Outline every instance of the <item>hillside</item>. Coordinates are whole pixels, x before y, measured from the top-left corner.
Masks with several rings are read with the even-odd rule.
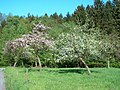
[[[13,66],[16,61],[18,61],[17,67],[18,66],[24,65],[31,66],[35,66],[36,54],[38,52],[37,56],[41,61],[41,66],[46,67],[44,66],[51,67],[84,67],[83,63],[78,59],[82,57],[85,61],[89,67],[105,67],[109,66],[116,67],[120,67],[120,25],[119,21],[120,15],[120,6],[119,8],[120,2],[118,1],[117,3],[113,1],[108,1],[105,3],[99,0],[97,1],[95,0],[94,5],[90,6],[89,5],[85,8],[83,5],[79,5],[72,15],[68,13],[63,18],[62,14],[58,15],[56,12],[53,14],[49,16],[46,14],[43,16],[36,16],[28,14],[28,16],[27,17],[21,16],[14,16],[8,15],[4,18],[4,14],[1,13],[0,30],[0,66]],[[47,31],[43,32],[48,35],[48,40],[51,40],[56,43],[56,47],[55,45],[56,50],[52,50],[44,45],[45,47],[35,50],[31,51],[31,47],[28,51],[34,56],[30,58],[28,53],[24,53],[28,56],[22,57],[24,56],[23,52],[25,52],[21,50],[15,51],[18,53],[11,53],[7,54],[5,53],[5,49],[6,43],[10,42],[22,37],[24,35],[26,35],[31,34],[34,27],[34,24],[39,24],[37,23],[41,23],[48,27],[51,27],[51,29]],[[64,56],[68,55],[70,58],[60,58],[60,55]],[[69,55],[78,56],[78,51],[79,53],[79,58],[73,57],[70,57]],[[73,52],[69,50],[69,51],[64,47],[71,49],[73,49]],[[72,47],[67,43],[71,43]],[[58,52],[53,52],[57,50],[59,48]],[[58,58],[54,56],[58,54]],[[80,38],[77,41],[76,38]],[[59,41],[63,39],[63,42]],[[63,53],[61,55],[61,52],[65,52]],[[59,61],[58,63],[58,59],[60,59]],[[66,51],[61,51],[64,50]],[[28,61],[26,60],[29,59]],[[78,49],[79,46],[79,50]]]

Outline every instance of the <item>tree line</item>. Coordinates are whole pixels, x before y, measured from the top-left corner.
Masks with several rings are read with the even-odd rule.
[[[58,15],[57,12],[49,16],[48,16],[47,12],[45,15],[41,16],[37,16],[31,15],[29,12],[28,14],[25,18],[25,16],[13,16],[12,14],[6,15],[2,13],[0,13],[0,43],[1,41],[0,50],[0,65],[9,65],[14,61],[12,57],[8,57],[4,56],[4,47],[7,42],[15,39],[22,36],[24,34],[28,34],[32,32],[33,24],[34,23],[38,24],[37,23],[41,22],[46,25],[52,27],[52,29],[46,32],[53,38],[53,39],[59,41],[58,36],[62,34],[74,32],[80,33],[77,37],[82,38],[84,34],[86,35],[86,33],[91,36],[92,34],[94,38],[94,41],[96,41],[96,38],[104,42],[104,44],[107,43],[106,46],[107,48],[105,52],[104,51],[100,52],[104,54],[103,58],[97,57],[97,59],[90,54],[89,57],[85,57],[87,58],[87,63],[92,67],[96,66],[100,67],[104,67],[106,62],[105,59],[110,59],[112,63],[112,65],[116,67],[120,67],[120,20],[120,2],[119,0],[115,0],[111,1],[109,0],[105,3],[101,0],[94,0],[94,5],[87,5],[87,7],[85,7],[82,5],[77,6],[77,7],[73,13],[74,14],[67,13],[66,16],[63,16],[62,13]],[[48,58],[52,56],[47,50],[46,52],[43,48],[39,54],[40,54],[39,57],[40,57],[42,61],[41,62],[43,66],[47,66],[52,67],[56,66],[57,67],[75,67],[78,65],[82,67],[84,67],[84,65],[81,65],[78,61],[70,62],[72,61],[68,62],[57,63],[57,66],[56,63],[54,61],[46,60],[46,58]],[[85,38],[85,40],[87,40],[87,35]],[[60,37],[63,38],[65,37]],[[91,61],[92,59],[92,63]]]

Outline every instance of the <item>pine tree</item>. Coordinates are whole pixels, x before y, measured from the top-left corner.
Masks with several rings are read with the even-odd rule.
[[[104,15],[103,8],[104,10],[104,6],[103,1],[99,0],[94,0],[94,16],[95,26],[100,27],[101,27],[101,23],[103,23],[103,20],[102,19]]]
[[[60,13],[59,18],[61,18],[62,20],[63,16],[62,13]]]
[[[115,22],[114,17],[114,12],[112,4],[112,2],[110,0],[106,2],[104,10],[103,23],[101,24],[103,31],[104,29],[107,34],[111,34],[114,29],[115,25],[114,26]]]
[[[52,16],[53,18],[57,20],[59,17],[56,11]]]
[[[83,5],[79,6],[78,6],[76,10],[75,9],[73,16],[72,14],[73,20],[74,20],[76,24],[80,25],[84,25],[85,23],[86,18],[85,9]]]
[[[69,12],[68,11],[65,18],[64,16],[64,20],[68,22],[71,21],[71,16]]]
[[[115,16],[116,22],[116,28],[119,33],[120,33],[120,0],[115,0],[116,2],[116,8],[115,12],[116,10],[115,14],[116,18]]]
[[[86,19],[87,27],[90,28],[94,27],[95,26],[94,23],[94,13],[93,6],[89,6],[89,4],[86,8]]]
[[[46,12],[44,16],[47,17],[48,17],[48,14]]]
[[[94,0],[94,6],[96,10],[101,10],[103,7],[103,1],[99,0]]]

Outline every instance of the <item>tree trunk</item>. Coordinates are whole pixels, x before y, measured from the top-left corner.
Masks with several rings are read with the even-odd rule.
[[[23,61],[22,63],[22,67],[24,67]]]
[[[110,68],[110,60],[109,59],[107,60],[108,68]]]
[[[89,75],[91,74],[90,70],[86,63],[85,62],[81,57],[80,59],[85,66],[87,70]]]
[[[37,58],[35,61],[35,67],[37,67]]]
[[[110,68],[110,53],[108,52],[107,64],[107,67]]]
[[[28,81],[28,68],[26,68],[26,81]]]
[[[41,62],[39,57],[40,56],[36,55],[39,65],[40,68],[42,68]]]
[[[14,65],[15,68],[17,63],[17,62],[15,62]]]

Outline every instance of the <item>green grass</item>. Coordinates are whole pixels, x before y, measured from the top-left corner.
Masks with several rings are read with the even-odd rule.
[[[87,73],[86,69],[78,68],[43,68],[41,72],[40,73],[39,69],[29,69],[28,77],[29,81],[27,83],[26,79],[26,75],[25,68],[17,68],[7,67],[5,70],[5,74],[6,84],[7,90],[120,90],[120,69],[114,68],[106,69],[108,68],[91,68],[92,75],[87,75]]]

